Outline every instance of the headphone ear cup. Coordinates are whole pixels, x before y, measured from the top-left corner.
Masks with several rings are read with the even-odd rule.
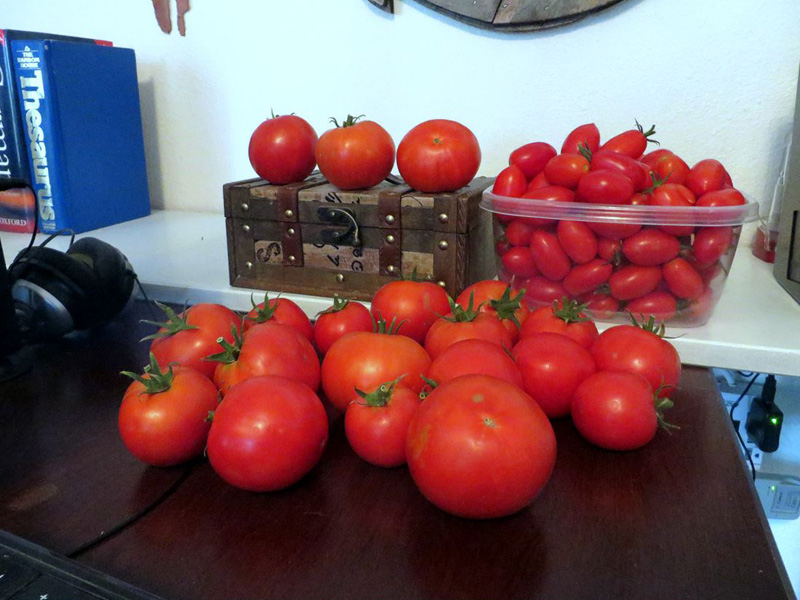
[[[74,260],[83,263],[91,269],[95,280],[96,293],[91,296],[89,300],[94,318],[96,323],[108,321],[118,314],[124,307],[132,295],[135,278],[135,274],[132,267],[125,256],[116,248],[107,243],[95,238],[87,237],[76,241],[65,254]]]

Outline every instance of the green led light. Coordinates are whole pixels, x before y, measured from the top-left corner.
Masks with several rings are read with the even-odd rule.
[[[771,485],[769,489],[770,489],[771,493],[772,492],[776,491],[777,487],[778,486],[772,485]]]
[[[773,425],[778,425],[779,421],[779,418],[777,417],[772,417],[770,420]]]

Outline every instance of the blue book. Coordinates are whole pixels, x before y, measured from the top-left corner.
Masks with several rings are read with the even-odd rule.
[[[44,232],[55,232],[65,228],[78,233],[149,215],[150,211],[135,55],[132,49],[54,40],[14,39],[11,45],[21,119],[25,136],[33,190],[39,204],[39,229]]]

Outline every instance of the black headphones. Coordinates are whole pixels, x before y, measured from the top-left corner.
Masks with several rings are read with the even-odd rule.
[[[83,330],[110,320],[122,310],[132,295],[136,275],[129,261],[118,249],[96,238],[85,237],[72,243],[66,252],[40,246],[29,247],[19,253],[9,268],[13,299],[21,333],[27,341],[61,336],[73,330]]]

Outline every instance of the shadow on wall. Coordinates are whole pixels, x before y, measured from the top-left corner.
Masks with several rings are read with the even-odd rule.
[[[151,208],[159,210],[164,209],[164,199],[163,176],[161,168],[160,146],[155,103],[155,87],[153,76],[147,80],[139,80],[139,92],[148,180],[148,184],[151,202]]]

